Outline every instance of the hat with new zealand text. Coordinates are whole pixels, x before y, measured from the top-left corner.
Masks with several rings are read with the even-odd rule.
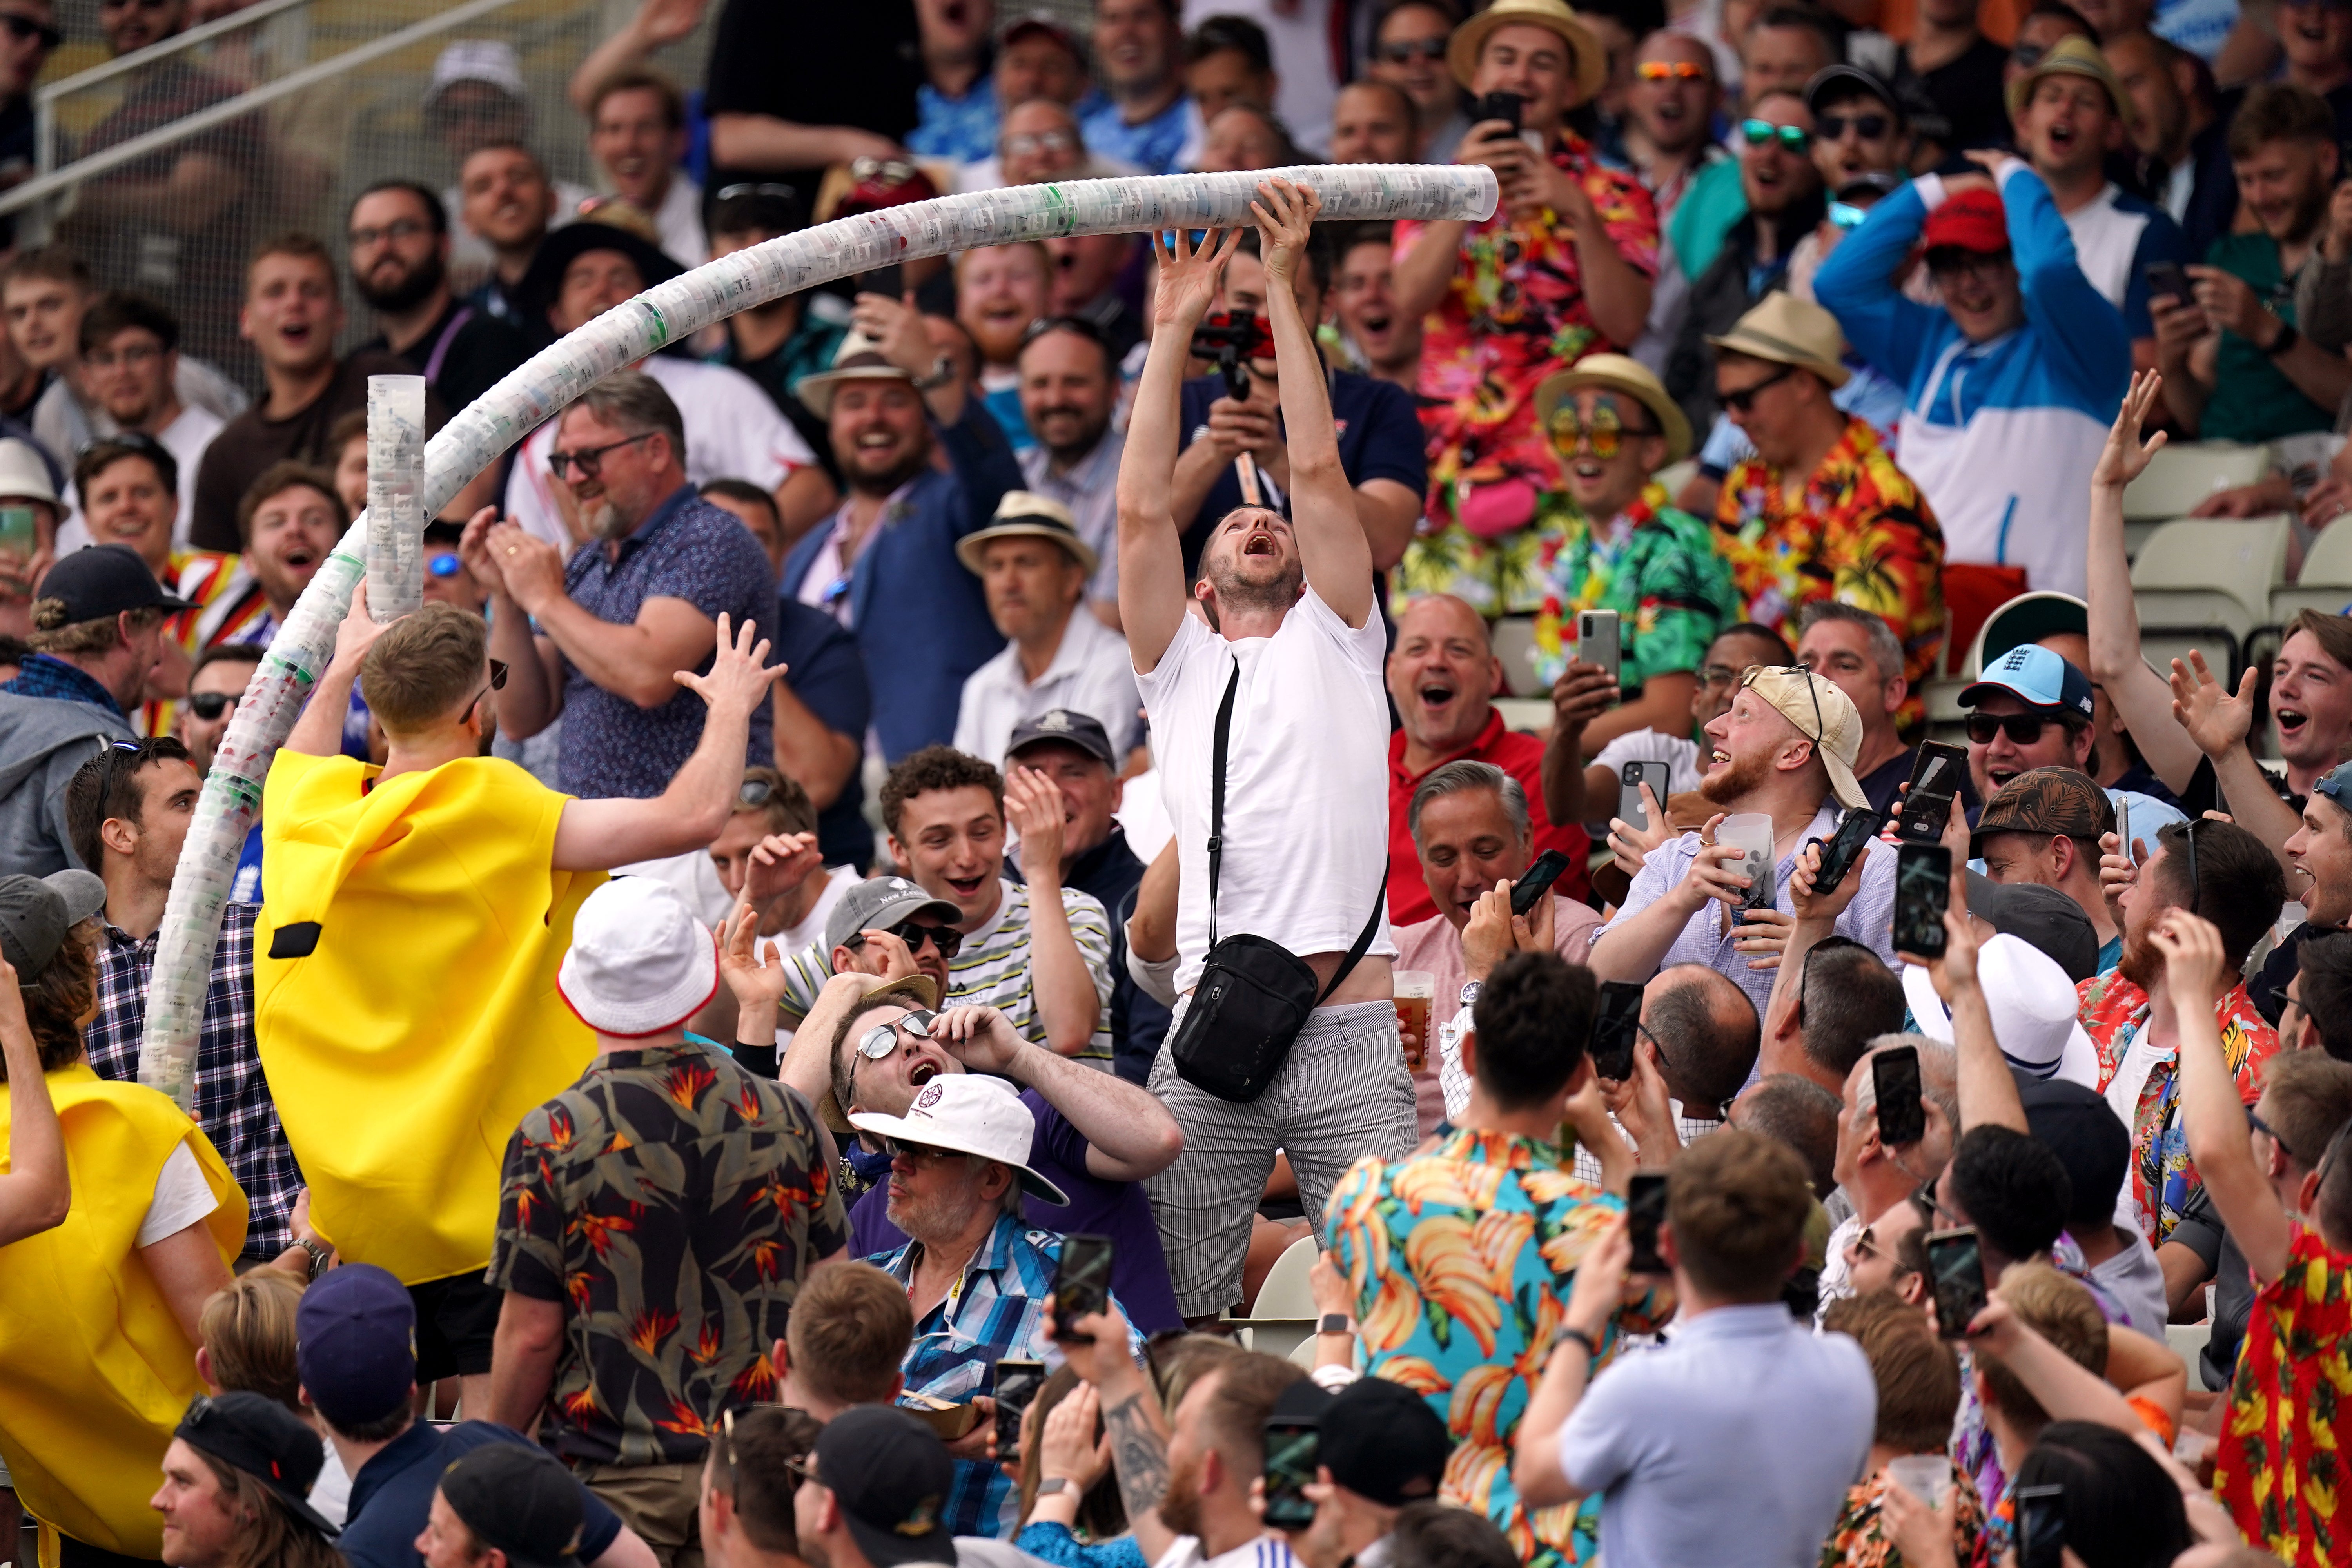
[[[916,883],[900,877],[886,876],[857,882],[845,892],[827,918],[824,938],[828,951],[847,944],[850,938],[864,931],[891,928],[917,915],[929,912],[950,925],[962,917],[955,904],[933,895]]]
[[[60,557],[41,579],[35,595],[34,625],[44,632],[89,621],[109,620],[118,614],[152,608],[166,611],[187,610],[190,602],[164,591],[141,556],[125,544],[103,544],[86,547]]]
[[[2014,647],[1985,668],[1979,679],[1964,689],[1958,699],[1960,706],[1972,709],[1992,695],[2008,695],[2043,713],[2073,712],[2088,721],[2095,712],[2095,699],[2090,678],[2054,651],[2035,644]]]
[[[336,1526],[310,1506],[308,1496],[323,1465],[323,1444],[315,1430],[276,1400],[253,1392],[232,1392],[193,1399],[174,1431],[174,1437],[210,1458],[254,1478],[296,1519],[330,1540],[340,1534]]]
[[[952,1563],[957,1553],[946,1512],[956,1468],[939,1436],[913,1416],[894,1406],[860,1405],[842,1414],[825,1426],[814,1449],[815,1484],[832,1491],[853,1538],[872,1568],[894,1568],[906,1563]]]
[[[1104,725],[1093,716],[1074,710],[1055,708],[1016,724],[1004,752],[1008,763],[1029,746],[1051,742],[1066,743],[1099,759],[1116,771],[1119,763]]]

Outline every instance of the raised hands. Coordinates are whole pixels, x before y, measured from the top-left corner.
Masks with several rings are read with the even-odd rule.
[[[750,851],[742,898],[750,904],[765,908],[801,887],[809,876],[822,868],[822,858],[817,836],[810,833],[769,835]]]
[[[1060,885],[1067,806],[1058,789],[1039,771],[1016,764],[1008,769],[1004,785],[1004,805],[1007,826],[1019,839],[1019,854],[1024,879],[1032,884]]]
[[[1153,311],[1154,327],[1165,327],[1188,334],[1207,312],[1218,295],[1223,270],[1238,245],[1242,230],[1206,230],[1196,254],[1187,231],[1181,229],[1153,234],[1152,244],[1157,277]]]
[[[2166,913],[2149,932],[2149,939],[2166,959],[2166,980],[2176,1008],[2188,1015],[2210,1009],[2227,961],[2219,930],[2210,922],[2178,908]]]
[[[2143,441],[2140,434],[2145,419],[2162,389],[2162,375],[2154,370],[2135,374],[2094,471],[2093,485],[2120,490],[2147,468],[2155,453],[2168,444],[2168,433],[2160,430]]]
[[[719,953],[720,972],[739,1006],[779,1005],[786,994],[788,973],[772,941],[762,945],[758,940],[759,912],[749,901],[738,901],[722,928]]]
[[[2249,665],[2234,695],[2212,675],[2200,651],[2191,649],[2189,667],[2178,659],[2172,660],[2169,681],[2173,695],[2172,716],[2204,754],[2216,760],[2247,739],[2252,725],[2259,670]]]
[[[714,710],[731,706],[747,714],[767,700],[772,684],[788,671],[786,664],[764,665],[771,646],[764,638],[756,641],[756,622],[745,621],[739,631],[730,629],[730,616],[721,611],[716,622],[716,653],[712,668],[707,675],[683,669],[674,673],[677,684],[696,692]]]
[[[1261,258],[1270,281],[1289,283],[1308,242],[1313,224],[1320,210],[1320,196],[1311,188],[1277,177],[1259,184],[1258,197],[1250,204],[1261,236]]]

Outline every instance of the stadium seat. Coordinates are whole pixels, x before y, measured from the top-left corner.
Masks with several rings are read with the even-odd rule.
[[[1505,616],[1492,624],[1491,641],[1495,657],[1501,662],[1507,691],[1517,697],[1546,696],[1538,683],[1532,656],[1535,651],[1535,619],[1529,616]]]
[[[1246,1320],[1253,1350],[1275,1355],[1293,1356],[1302,1343],[1310,1347],[1309,1356],[1299,1364],[1311,1364],[1311,1347],[1317,1313],[1307,1276],[1319,1253],[1313,1237],[1302,1237],[1281,1254],[1261,1285]]]
[[[2131,569],[2145,651],[2158,669],[2192,647],[2203,648],[2209,664],[2234,680],[2248,634],[2270,618],[2272,588],[2283,579],[2293,521],[2283,514],[2250,520],[2175,520],[2157,529]]]
[[[2198,503],[2215,492],[2254,483],[2271,471],[2275,459],[2267,446],[2228,443],[2170,443],[2155,454],[2142,475],[2127,487],[2123,499],[2126,522],[2158,522],[2187,516]]]
[[[2294,584],[2274,588],[2270,597],[2270,619],[2283,626],[2305,608],[2342,615],[2352,599],[2352,514],[2346,514],[2320,529],[2306,552],[2300,574]]]

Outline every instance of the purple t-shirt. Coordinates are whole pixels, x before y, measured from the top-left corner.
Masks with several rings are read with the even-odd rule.
[[[1088,1142],[1033,1088],[1019,1095],[1036,1121],[1029,1164],[1071,1197],[1068,1207],[1055,1207],[1030,1197],[1024,1206],[1024,1220],[1030,1226],[1059,1234],[1086,1233],[1108,1236],[1113,1243],[1113,1293],[1132,1318],[1132,1326],[1145,1335],[1182,1329],[1149,1197],[1140,1183],[1103,1180],[1087,1172]],[[877,1262],[905,1246],[908,1238],[887,1216],[887,1180],[867,1192],[849,1211],[853,1255]]]

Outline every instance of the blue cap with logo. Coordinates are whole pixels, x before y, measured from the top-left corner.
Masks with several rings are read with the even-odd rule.
[[[1979,679],[1965,689],[1958,697],[1960,706],[1973,708],[1991,695],[2010,695],[2032,708],[2047,711],[2074,711],[2088,720],[2095,711],[2093,687],[2086,674],[2052,650],[2035,644],[2014,647],[1984,669]]]

